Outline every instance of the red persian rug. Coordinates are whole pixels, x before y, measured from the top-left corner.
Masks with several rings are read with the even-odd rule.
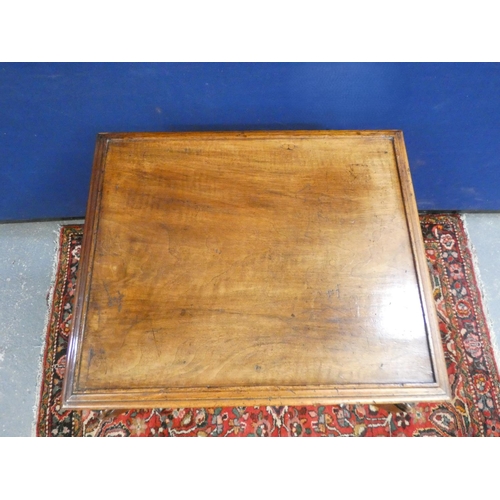
[[[66,352],[71,323],[82,236],[82,226],[62,226],[60,236],[60,256],[50,322],[47,333],[36,435],[43,436],[499,436],[500,432],[499,378],[463,225],[459,215],[421,215],[421,225],[429,268],[434,286],[434,293],[453,398],[450,404],[428,403],[410,405],[407,411],[390,412],[385,409],[367,405],[252,407],[137,409],[126,411],[61,411],[60,398],[65,369]]]

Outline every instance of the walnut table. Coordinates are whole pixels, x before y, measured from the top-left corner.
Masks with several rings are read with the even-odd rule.
[[[449,399],[447,374],[402,133],[398,131],[289,131],[285,132],[104,134],[98,136],[87,214],[63,398],[64,408],[134,408],[271,404],[278,405],[353,403],[390,403]]]

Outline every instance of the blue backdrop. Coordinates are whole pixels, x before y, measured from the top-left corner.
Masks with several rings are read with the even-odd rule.
[[[419,209],[436,210],[500,210],[500,64],[355,63],[301,64],[149,64],[73,64],[0,64],[0,221],[84,216],[88,192],[95,139],[97,132],[284,129],[400,129],[404,132]]]

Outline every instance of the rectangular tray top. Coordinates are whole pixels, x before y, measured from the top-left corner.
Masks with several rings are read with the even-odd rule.
[[[277,132],[99,134],[97,142],[85,228],[63,396],[64,408],[112,408],[287,404],[381,403],[449,399],[449,388],[427,266],[402,133],[398,131],[291,131]]]

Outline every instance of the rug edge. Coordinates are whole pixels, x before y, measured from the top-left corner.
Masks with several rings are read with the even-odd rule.
[[[491,350],[491,359],[497,380],[500,378],[500,373],[498,368],[499,364],[498,360],[500,359],[498,356],[500,354],[497,350],[496,339],[494,340],[492,336],[488,314],[488,310],[485,303],[482,285],[479,279],[480,273],[473,249],[473,246],[469,237],[466,224],[461,215],[457,214],[457,218],[463,235],[463,246],[462,253],[466,252],[466,257],[470,263],[470,271],[473,287],[474,285],[475,297],[479,310],[482,314],[484,334],[487,336]]]
[[[83,224],[70,224],[68,225],[60,224],[58,230],[54,231],[58,236],[56,239],[56,246],[54,253],[54,259],[51,285],[49,289],[49,298],[47,306],[47,314],[42,335],[42,347],[37,378],[37,386],[35,390],[37,395],[37,399],[33,408],[34,413],[34,417],[32,425],[32,437],[48,437],[41,433],[41,427],[44,415],[41,415],[41,410],[43,395],[46,384],[46,380],[44,370],[49,352],[48,349],[49,338],[53,324],[56,319],[57,313],[54,309],[55,303],[55,293],[57,289],[57,285],[62,276],[63,267],[65,264],[63,258],[63,253],[64,245],[72,231],[83,231]]]
[[[479,291],[481,302],[481,306],[485,316],[485,322],[487,326],[496,365],[497,373],[500,362],[500,344],[496,336],[492,335],[493,330],[488,307],[483,281],[481,275],[477,253],[470,237],[466,213],[462,220],[462,221],[467,237],[468,247],[471,255],[471,259],[473,263],[475,276],[477,282],[476,286]]]

